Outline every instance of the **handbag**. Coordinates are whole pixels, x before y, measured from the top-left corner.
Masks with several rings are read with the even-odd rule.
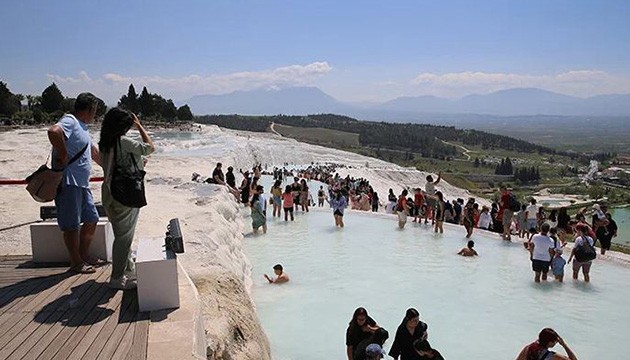
[[[58,169],[52,169],[52,159],[50,169],[47,164],[50,157],[50,153],[48,156],[45,163],[25,179],[27,183],[26,189],[36,202],[49,202],[54,200],[60,189],[65,168],[66,168],[80,158],[89,146],[89,142],[85,147],[72,157],[64,168]]]
[[[114,146],[114,166],[109,168],[111,169],[110,192],[114,199],[123,205],[133,208],[140,208],[147,205],[145,193],[144,177],[146,173],[138,168],[134,155],[129,153],[134,168],[130,171],[121,167],[116,163],[117,155],[117,149],[120,145],[120,139],[117,145]]]
[[[596,258],[596,252],[595,248],[591,245],[586,237],[582,237],[583,244],[577,247],[575,251],[575,257],[578,262],[585,262],[593,260]]]

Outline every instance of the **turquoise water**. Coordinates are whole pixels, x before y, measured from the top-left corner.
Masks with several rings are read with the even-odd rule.
[[[630,246],[630,208],[626,207],[627,208],[618,208],[612,210],[612,217],[618,225],[618,236],[615,238],[613,238],[613,242],[625,245]]]
[[[514,359],[523,345],[532,341],[543,327],[553,327],[561,334],[581,359],[626,359],[630,348],[626,334],[630,318],[625,301],[630,295],[627,279],[630,269],[596,260],[591,273],[593,283],[574,282],[534,284],[528,255],[519,243],[507,243],[478,232],[473,235],[480,258],[463,258],[454,254],[465,245],[464,228],[446,226],[444,235],[435,235],[425,226],[408,223],[406,229],[398,231],[394,217],[353,212],[346,215],[346,228],[336,230],[329,210],[316,210],[306,214],[298,213],[294,223],[269,219],[269,232],[265,235],[245,236],[245,248],[253,267],[253,296],[261,322],[270,340],[274,359],[345,359],[344,334],[354,308],[364,305],[376,321],[391,333],[385,348],[389,349],[397,326],[408,307],[416,307],[429,327],[429,341],[448,359]],[[263,277],[275,263],[282,263],[291,278],[290,283],[279,286],[267,284]]]

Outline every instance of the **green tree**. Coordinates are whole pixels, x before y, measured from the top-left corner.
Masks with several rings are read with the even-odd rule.
[[[18,96],[12,93],[8,88],[6,83],[0,81],[0,115],[8,116],[8,118],[20,110],[21,106],[20,100]]]
[[[600,185],[593,185],[589,187],[588,192],[590,198],[594,200],[598,200],[604,196],[604,188]]]
[[[163,118],[170,120],[174,120],[177,115],[177,109],[172,100],[170,99],[164,102],[160,110],[160,113]]]
[[[138,99],[139,110],[143,117],[149,117],[155,115],[155,108],[153,96],[149,93],[146,87],[143,87],[141,94]]]
[[[120,98],[118,105],[123,107],[130,111],[136,113],[140,110],[139,107],[139,103],[138,96],[133,85],[134,84],[130,84],[128,89],[128,93]]]
[[[28,110],[33,110],[41,106],[41,96],[27,95],[26,96]]]
[[[12,115],[12,119],[16,120],[19,122],[28,123],[26,122],[31,122],[31,119],[33,119],[33,112],[30,110],[22,110],[24,111],[19,111],[15,113]]]
[[[177,109],[177,118],[180,120],[191,120],[193,119],[193,115],[188,105],[186,104]]]
[[[509,157],[506,157],[505,162],[504,175],[512,175],[513,173],[513,166],[511,161]]]
[[[47,123],[49,120],[49,115],[41,110],[41,108],[37,107],[33,110],[33,118],[35,123],[38,124]]]
[[[41,103],[42,107],[45,112],[52,113],[56,111],[61,110],[62,101],[64,100],[64,96],[55,83],[54,82],[49,86],[42,92],[41,99]]]

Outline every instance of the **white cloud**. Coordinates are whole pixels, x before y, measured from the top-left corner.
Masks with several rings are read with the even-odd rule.
[[[89,91],[102,98],[109,103],[113,103],[126,92],[129,84],[133,83],[139,93],[143,86],[147,86],[148,90],[153,93],[158,93],[168,98],[181,99],[200,94],[220,94],[240,90],[250,90],[262,88],[279,88],[291,86],[303,86],[313,84],[316,79],[330,72],[333,68],[326,62],[314,62],[306,65],[293,65],[267,70],[238,72],[226,74],[213,74],[206,76],[192,75],[176,78],[167,78],[159,76],[127,76],[116,73],[108,73],[98,78],[91,78],[86,71],[81,71],[77,77],[65,77],[55,74],[47,74],[48,78],[56,83],[64,93],[71,94]]]
[[[613,76],[603,71],[597,70],[574,70],[556,74],[537,75],[508,73],[492,73],[468,71],[440,74],[427,72],[418,74],[411,82],[414,92],[441,96],[456,97],[467,95],[473,93],[487,93],[504,89],[520,87],[534,87],[576,96],[591,96],[600,94],[619,93],[625,93],[630,92],[630,84],[627,77],[619,76]]]

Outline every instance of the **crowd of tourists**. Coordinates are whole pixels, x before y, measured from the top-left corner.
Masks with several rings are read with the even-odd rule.
[[[617,236],[617,226],[605,204],[594,204],[591,222],[587,222],[587,209],[583,208],[571,219],[566,208],[552,209],[547,216],[544,207],[538,206],[535,198],[531,198],[527,204],[522,204],[508,188],[502,185],[499,200],[490,206],[481,205],[473,198],[448,200],[435,187],[441,182],[441,173],[435,178],[427,175],[425,188],[414,188],[413,198],[405,188],[397,197],[390,188],[385,211],[397,215],[399,228],[403,230],[410,217],[414,223],[431,223],[434,233],[444,233],[444,222],[462,226],[468,239],[472,237],[474,229],[499,232],[504,240],[511,241],[513,236],[523,240],[525,248],[529,251],[536,282],[547,280],[548,271],[552,270],[555,280],[562,282],[564,278],[564,268],[567,263],[572,264],[573,278],[577,280],[581,269],[585,281],[589,282],[595,242],[599,241],[602,255],[610,249],[612,238]],[[255,233],[261,229],[265,234],[267,230],[267,207],[272,206],[272,217],[282,218],[286,221],[294,221],[298,211],[308,213],[311,206],[323,207],[326,203],[332,209],[335,225],[341,228],[345,226],[343,219],[346,209],[379,211],[379,198],[367,179],[340,176],[336,164],[312,165],[305,168],[287,170],[287,166],[275,167],[270,171],[263,170],[261,164],[255,164],[251,170],[240,171],[243,178],[241,184],[237,187],[232,167],[228,167],[228,171],[224,176],[221,163],[217,163],[211,178],[204,181],[226,186],[236,199],[251,209],[252,228]],[[464,256],[478,256],[474,241],[470,240],[457,254]],[[273,176],[274,183],[267,196],[263,186],[258,183],[263,173]],[[317,202],[312,198],[309,185],[312,179],[325,183],[317,189]],[[567,260],[562,256],[568,239],[576,240]],[[193,180],[199,180],[199,174],[193,174]]]
[[[387,355],[394,359],[407,360],[444,360],[444,356],[428,342],[428,325],[421,320],[419,311],[414,308],[407,309],[401,323],[397,328],[392,342],[388,352],[384,350],[386,343],[390,337],[388,331],[382,327],[370,316],[365,308],[360,307],[355,310],[346,330],[346,354],[348,360],[375,360],[382,359]],[[576,355],[557,332],[550,328],[543,328],[539,334],[537,339],[524,347],[517,356],[515,360],[578,360]],[[558,343],[566,352],[566,356],[555,352],[551,350]]]

